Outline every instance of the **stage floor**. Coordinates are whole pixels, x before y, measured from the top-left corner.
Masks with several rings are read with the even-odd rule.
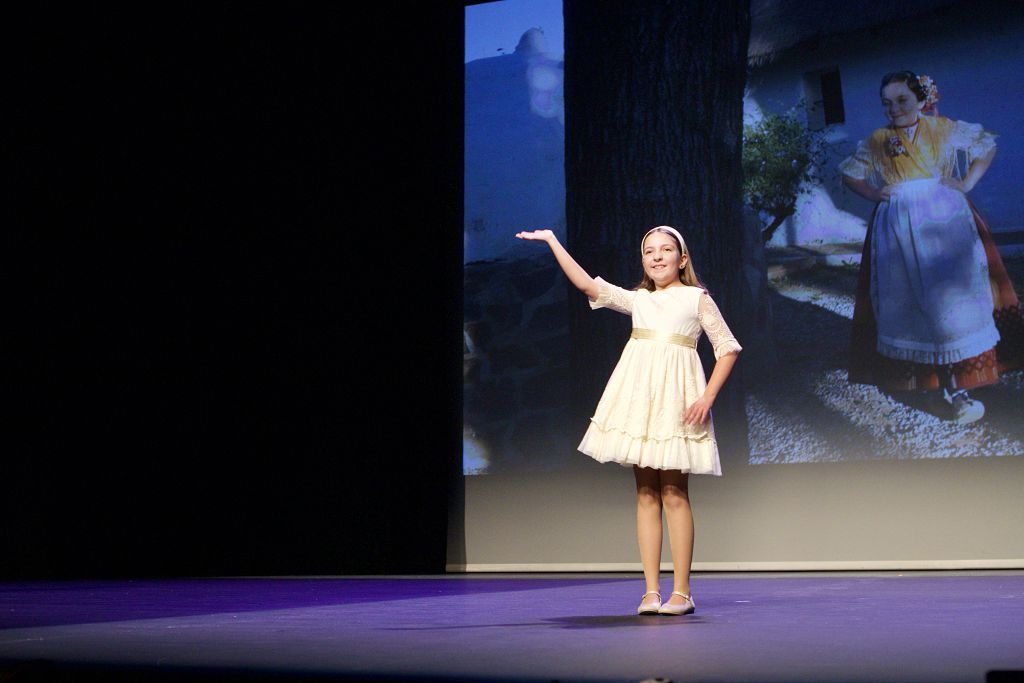
[[[692,581],[697,613],[683,617],[635,615],[644,585],[638,574],[552,574],[190,579],[0,583],[0,681],[290,680],[598,682],[683,681],[777,682],[1008,681],[1024,670],[1024,571],[699,574]],[[662,583],[666,597],[672,589],[667,576]]]

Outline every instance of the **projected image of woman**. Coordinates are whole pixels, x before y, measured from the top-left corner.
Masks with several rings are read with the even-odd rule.
[[[883,76],[880,91],[883,112],[890,123],[859,143],[856,153],[839,164],[846,186],[876,204],[863,248],[851,340],[850,381],[877,385],[888,392],[929,391],[932,412],[964,425],[984,416],[984,405],[967,391],[997,382],[1001,372],[1020,366],[1022,311],[989,229],[967,194],[981,181],[996,152],[995,136],[980,125],[953,120],[937,115],[938,90],[931,78],[900,70]]]
[[[688,474],[722,474],[710,409],[742,350],[704,286],[699,282],[681,233],[668,225],[650,229],[640,241],[644,276],[635,289],[625,289],[589,275],[569,254],[549,229],[516,233],[519,239],[545,241],[570,282],[589,297],[591,309],[606,308],[632,316],[632,332],[598,403],[578,450],[598,461],[633,467],[637,494],[637,534],[646,587],[636,612],[643,614],[689,615],[696,608],[689,588],[694,529],[688,493]],[[673,593],[663,603],[659,583],[664,516],[667,523],[673,566]],[[695,345],[703,330],[715,352],[716,364],[707,380]]]

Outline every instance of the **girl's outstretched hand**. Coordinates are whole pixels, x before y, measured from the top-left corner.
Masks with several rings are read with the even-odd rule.
[[[548,245],[562,271],[574,286],[593,300],[597,300],[600,293],[598,282],[587,273],[572,257],[559,241],[551,229],[542,229],[531,231],[522,231],[515,234],[516,238],[528,240],[543,241]]]
[[[534,240],[549,241],[554,238],[553,232],[549,229],[543,229],[527,232],[520,232],[515,235],[517,238],[529,240]]]

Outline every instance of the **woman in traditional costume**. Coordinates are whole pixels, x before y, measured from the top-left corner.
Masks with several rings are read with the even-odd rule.
[[[938,91],[931,78],[902,70],[882,77],[881,100],[889,125],[874,131],[839,167],[846,186],[875,204],[863,247],[852,331],[849,381],[872,384],[890,392],[930,391],[933,410],[943,417],[964,424],[979,420],[985,412],[982,403],[968,395],[969,390],[998,382],[1001,372],[1020,367],[1024,351],[1024,314],[988,227],[968,195],[988,169],[996,152],[995,136],[978,125],[937,115]]]

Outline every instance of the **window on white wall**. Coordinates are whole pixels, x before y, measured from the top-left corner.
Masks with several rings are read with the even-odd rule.
[[[821,130],[827,126],[845,122],[845,116],[840,73],[837,67],[805,73],[803,78],[808,127],[812,130]]]

